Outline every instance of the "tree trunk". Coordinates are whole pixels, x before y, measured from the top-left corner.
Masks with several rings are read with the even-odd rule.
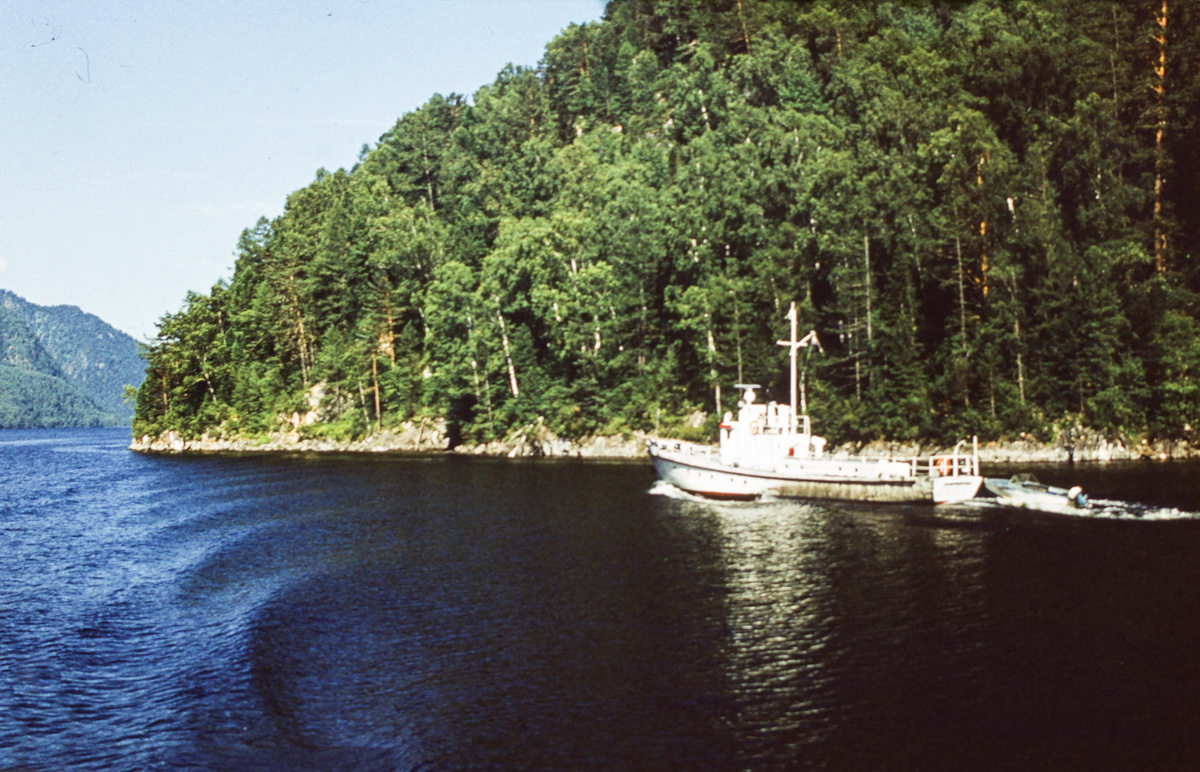
[[[737,10],[744,44],[746,53],[750,53],[750,40],[744,14],[743,0],[737,0]]]
[[[377,356],[373,354],[371,358],[372,370],[372,378],[374,397],[374,404],[376,428],[377,432],[381,431],[381,402],[379,381],[378,374],[378,360]]]
[[[955,240],[959,277],[960,332],[962,343],[962,365],[958,373],[962,379],[963,398],[965,406],[970,407],[969,373],[969,350],[967,336],[967,319],[965,297],[965,287],[966,279],[964,271],[961,240],[961,236],[956,233]]]
[[[964,268],[962,251],[961,236],[955,234],[955,241],[958,271],[958,280],[960,315],[960,331],[962,350],[964,357],[968,354],[967,337],[967,328],[965,294],[965,286],[966,280],[964,272]]]
[[[873,342],[872,311],[872,283],[869,242],[869,236],[864,234],[863,242],[864,244],[864,276],[865,296],[866,318],[866,329],[868,348],[868,352]]]
[[[981,244],[980,265],[981,275],[980,279],[982,296],[986,299],[989,291],[989,257],[987,244],[988,222],[985,215],[980,221],[978,229]],[[977,164],[977,187],[981,189],[984,185],[983,168],[988,160],[988,153],[982,153],[979,158]]]
[[[386,317],[385,343],[391,365],[395,367],[396,361],[396,356],[395,333],[393,308],[389,296],[389,301],[387,306]]]
[[[295,274],[289,276],[286,289],[292,308],[295,319],[298,347],[302,373],[302,380],[306,389],[310,386],[309,375],[311,367],[311,353],[308,348],[307,339],[307,334],[298,294],[295,288]]]
[[[485,371],[483,375],[483,388],[481,394],[480,379],[480,370],[476,357],[472,355],[471,360],[474,390],[477,404],[483,403],[487,412],[489,431],[494,424],[494,417],[490,391],[490,382]],[[474,329],[471,315],[467,313],[468,341],[474,348]]]
[[[744,363],[741,336],[741,321],[740,307],[736,290],[732,292],[733,300],[735,343],[735,347],[738,383],[744,383]]]
[[[1155,268],[1158,273],[1164,273],[1167,269],[1167,240],[1164,210],[1164,182],[1166,167],[1165,135],[1167,126],[1167,114],[1165,102],[1166,90],[1168,4],[1168,0],[1161,0],[1161,10],[1156,13],[1157,30],[1155,36],[1158,52],[1158,59],[1154,67],[1155,77],[1153,88],[1156,94],[1155,172],[1154,193],[1154,252]]]
[[[500,311],[497,311],[497,318],[501,333],[502,348],[506,361],[509,376],[511,392],[514,398],[519,397],[519,386],[514,363],[511,354],[507,333],[506,324]]]
[[[716,346],[714,333],[710,323],[707,329],[707,342],[710,355],[710,375],[714,388],[714,394],[715,408],[718,415],[720,415],[722,410],[722,402],[721,387],[719,379],[719,374],[716,367],[717,350]],[[708,317],[711,322],[711,316]]]
[[[364,417],[364,424],[368,426],[370,425],[370,418],[366,403],[365,394],[361,379],[355,379],[358,387],[358,394],[360,401],[360,408]]]
[[[1026,400],[1025,378],[1023,360],[1023,340],[1019,314],[1020,304],[1018,298],[1015,270],[1011,276],[1000,275],[1003,283],[1006,279],[1013,302],[1014,307],[1013,320],[1013,333],[1016,344],[1017,383],[1020,403],[1025,406]]]
[[[437,212],[434,196],[433,176],[427,146],[427,139],[422,145],[423,171],[426,178],[426,193],[427,199],[431,212]]]

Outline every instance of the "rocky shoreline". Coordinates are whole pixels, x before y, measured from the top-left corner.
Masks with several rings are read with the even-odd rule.
[[[1155,441],[1141,440],[1131,443],[1121,440],[1086,434],[1080,438],[1068,441],[1061,439],[1049,442],[1043,442],[1031,437],[989,442],[979,442],[978,451],[981,462],[1001,464],[1103,463],[1148,460],[1175,460],[1200,458],[1200,447],[1185,441]],[[832,450],[851,455],[877,455],[886,454],[900,457],[949,452],[951,448],[934,445],[912,445],[877,442],[868,444],[846,445]]]
[[[541,421],[513,432],[503,439],[483,444],[450,446],[449,432],[443,420],[404,423],[400,428],[379,431],[359,440],[350,441],[305,437],[300,431],[285,431],[254,438],[214,438],[207,435],[189,440],[174,432],[168,431],[157,437],[144,436],[133,440],[129,450],[146,453],[239,453],[262,452],[376,453],[446,453],[513,458],[564,457],[611,459],[636,458],[645,455],[645,442],[649,435],[638,433],[625,437],[591,437],[573,440],[559,437],[547,429]]]
[[[637,432],[622,436],[602,436],[572,439],[558,437],[540,421],[517,430],[501,440],[475,445],[458,445],[451,450],[447,426],[442,420],[425,420],[378,432],[355,442],[306,437],[294,430],[255,438],[219,438],[206,436],[189,440],[172,431],[159,436],[135,438],[128,449],[144,453],[247,453],[251,452],[428,453],[452,452],[457,454],[513,458],[556,457],[607,459],[635,459],[645,457],[645,442],[651,435]],[[984,463],[1097,463],[1142,460],[1200,459],[1200,447],[1185,440],[1128,443],[1080,431],[1074,439],[1042,442],[1028,435],[1007,441],[979,443],[979,456]],[[909,457],[953,450],[944,446],[878,442],[850,444],[830,448],[831,454]]]

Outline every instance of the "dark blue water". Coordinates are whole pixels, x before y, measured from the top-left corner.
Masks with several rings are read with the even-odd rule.
[[[82,432],[0,432],[0,769],[494,769],[1195,768],[1200,762],[1200,519],[1200,466],[1164,465],[1039,470],[1045,482],[1081,483],[1107,506],[1101,517],[1035,515],[986,507],[819,506],[790,502],[717,506],[656,488],[649,465],[378,456],[142,457],[126,451],[124,431]]]

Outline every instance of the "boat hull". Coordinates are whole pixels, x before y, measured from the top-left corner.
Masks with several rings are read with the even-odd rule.
[[[714,450],[686,443],[652,443],[648,447],[656,472],[662,480],[686,492],[713,498],[751,500],[766,494],[789,498],[847,500],[877,502],[925,502],[942,503],[965,500],[976,496],[983,479],[973,475],[958,475],[946,477],[899,475],[889,471],[900,465],[884,460],[866,461],[828,459],[792,460],[775,469],[761,469],[723,464]]]
[[[660,479],[686,492],[713,498],[736,500],[753,500],[767,492],[771,487],[769,478],[752,475],[731,473],[721,469],[674,458],[664,453],[652,454],[652,460],[656,473]]]

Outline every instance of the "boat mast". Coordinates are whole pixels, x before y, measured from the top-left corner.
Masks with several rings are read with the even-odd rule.
[[[797,362],[798,350],[801,345],[798,340],[798,315],[794,300],[791,304],[786,318],[790,320],[790,341],[778,341],[778,345],[784,345],[790,347],[790,391],[791,419],[790,434],[795,435],[797,431],[798,412],[797,391]],[[803,409],[806,412],[806,405]]]
[[[798,370],[797,361],[799,349],[814,344],[823,352],[820,342],[815,331],[811,331],[802,339],[798,339],[798,315],[795,302],[793,300],[786,318],[790,320],[790,339],[786,341],[777,341],[778,345],[790,347],[790,355],[791,419],[791,434],[797,434],[798,418],[800,414],[807,414],[806,397],[801,389],[799,396],[799,410],[797,409],[798,385]]]

